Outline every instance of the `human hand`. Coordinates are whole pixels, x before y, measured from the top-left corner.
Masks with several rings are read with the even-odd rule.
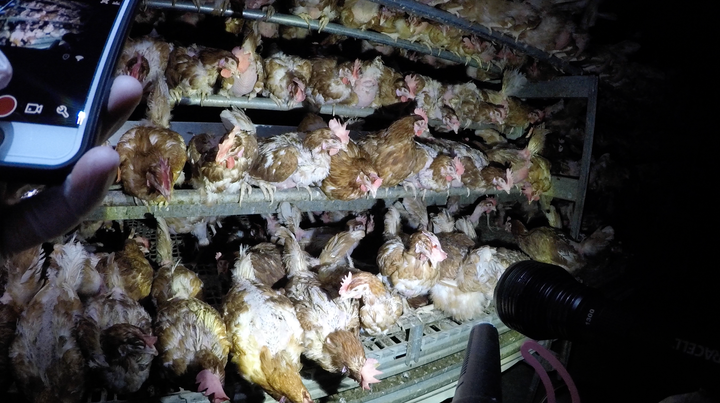
[[[4,193],[5,187],[0,185],[0,256],[18,252],[63,234],[79,224],[82,218],[96,207],[103,199],[116,174],[119,163],[119,155],[110,146],[99,146],[90,150],[80,158],[63,184],[46,188],[37,195],[23,200],[11,206],[3,206],[7,196]],[[119,129],[128,118],[141,100],[143,88],[134,77],[122,75],[115,78],[108,98],[107,109],[102,116],[99,137],[102,143]]]

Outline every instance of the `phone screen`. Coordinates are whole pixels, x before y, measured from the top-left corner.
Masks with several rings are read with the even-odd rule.
[[[78,128],[85,117],[84,109],[87,102],[92,81],[114,22],[124,0],[0,0],[0,49],[5,54],[13,69],[12,78],[7,86],[0,90],[0,121],[10,121]]]

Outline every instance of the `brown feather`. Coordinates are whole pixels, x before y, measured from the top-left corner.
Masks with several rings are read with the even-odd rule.
[[[117,144],[116,150],[120,156],[120,167],[123,190],[130,195],[149,201],[166,201],[164,197],[159,190],[149,185],[148,175],[158,176],[160,160],[164,158],[170,169],[170,191],[182,172],[187,158],[186,153],[186,146],[182,137],[177,133],[168,129],[149,126],[135,126],[122,135]],[[158,182],[162,183],[161,178],[157,178]]]
[[[412,115],[400,119],[394,122],[385,130],[369,134],[362,138],[358,143],[371,157],[373,166],[377,169],[379,175],[383,180],[383,187],[390,187],[398,185],[409,176],[419,172],[418,162],[425,153],[414,143],[415,129],[415,122],[422,118]]]

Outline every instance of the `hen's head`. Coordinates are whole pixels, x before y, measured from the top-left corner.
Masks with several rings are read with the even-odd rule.
[[[422,230],[411,235],[410,240],[410,244],[414,246],[415,255],[422,261],[426,260],[430,262],[431,266],[436,267],[439,262],[443,261],[447,257],[447,253],[442,248],[436,236],[428,231]]]
[[[147,186],[157,191],[169,202],[171,198],[173,185],[172,174],[169,162],[166,158],[160,157],[158,161],[151,166],[146,175]]]
[[[382,372],[376,370],[377,360],[371,359],[366,359],[363,345],[359,340],[352,332],[345,330],[339,330],[329,334],[325,341],[324,349],[331,358],[333,366],[340,369],[341,372],[360,383],[363,389],[370,389],[370,384],[381,382],[374,377]]]
[[[143,83],[150,71],[149,63],[147,59],[139,53],[136,53],[134,57],[130,58],[127,62],[124,69],[124,73],[131,76],[135,78],[142,83]]]
[[[377,174],[375,171],[367,173],[364,172],[357,176],[356,182],[358,182],[361,190],[366,193],[369,192],[372,197],[376,198],[377,192],[383,181]]]
[[[339,292],[340,297],[346,299],[350,299],[354,298],[358,299],[362,297],[368,290],[368,284],[364,282],[359,281],[359,279],[353,277],[352,273],[348,271],[348,274],[343,278]]]
[[[224,57],[219,60],[217,65],[220,70],[220,75],[224,78],[229,78],[235,74],[238,70],[238,61],[231,57]]]
[[[445,128],[452,131],[457,134],[459,132],[460,126],[460,122],[457,116],[453,113],[445,116],[444,115],[442,120]]]
[[[425,111],[419,107],[414,110],[414,114],[422,118],[418,120],[414,123],[414,132],[416,136],[421,136],[428,131],[428,117]]]
[[[445,183],[449,186],[455,183],[459,186],[461,183],[461,176],[464,172],[464,168],[458,157],[453,158],[447,155],[440,155],[434,159],[430,166],[434,173],[434,177],[441,183]]]
[[[154,345],[158,337],[143,333],[139,327],[126,323],[121,323],[110,327],[102,332],[100,341],[105,358],[109,365],[116,361],[132,358],[142,367],[148,367],[154,358],[158,353]]]
[[[338,137],[330,128],[321,128],[308,133],[303,142],[303,145],[314,152],[327,152],[331,157],[341,151],[347,151],[347,143],[344,138]]]

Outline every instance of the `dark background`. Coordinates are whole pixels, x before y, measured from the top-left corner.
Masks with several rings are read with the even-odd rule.
[[[641,78],[635,81],[636,87],[618,89],[600,85],[594,155],[609,151],[629,178],[622,185],[609,192],[589,193],[586,216],[613,204],[613,210],[604,212],[623,247],[622,275],[599,287],[602,293],[644,323],[643,328],[658,336],[682,334],[689,338],[719,345],[720,335],[717,331],[720,305],[717,254],[717,217],[715,196],[717,116],[715,65],[714,15],[700,2],[637,2],[603,1],[599,11],[617,16],[615,21],[599,19],[591,34],[593,45],[630,40],[638,42],[642,47],[630,60],[662,71],[665,79],[643,84]],[[621,340],[605,343],[573,342],[567,366],[576,383],[583,402],[657,402],[671,395],[712,388],[716,394],[720,373],[676,358],[668,351],[651,348],[650,337],[639,341]],[[541,402],[544,395],[542,384],[536,397],[528,391],[533,370],[522,362],[503,375],[505,402]],[[566,393],[558,401],[570,401]]]

